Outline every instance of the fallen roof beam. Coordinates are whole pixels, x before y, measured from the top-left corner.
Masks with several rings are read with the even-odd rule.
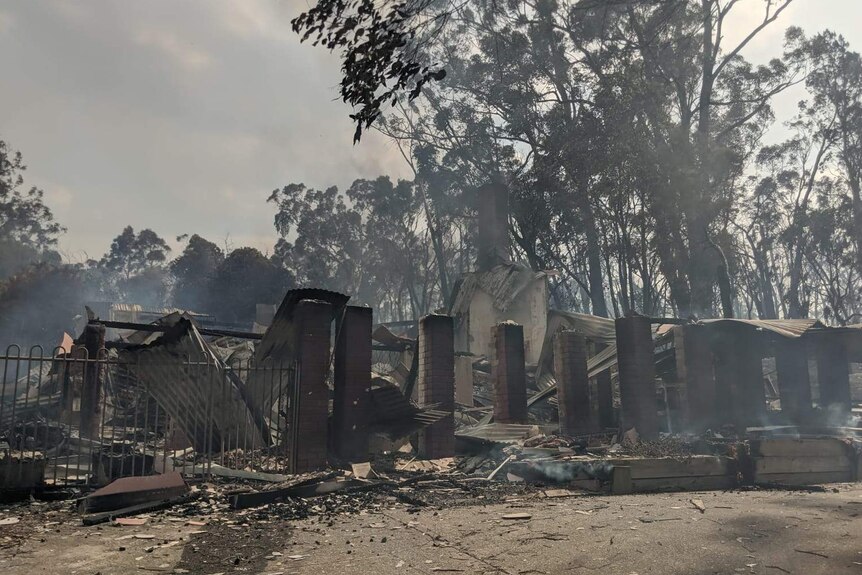
[[[104,320],[92,320],[88,323],[102,325],[109,328],[141,331],[150,332],[166,332],[171,326],[156,324],[143,324],[132,322],[128,322]],[[244,339],[248,339],[259,340],[263,338],[263,334],[230,330],[203,328],[199,326],[198,331],[201,335],[214,336],[234,337]]]
[[[685,319],[681,318],[663,317],[650,317],[650,323],[653,324],[676,325],[684,325],[690,323],[690,320]]]

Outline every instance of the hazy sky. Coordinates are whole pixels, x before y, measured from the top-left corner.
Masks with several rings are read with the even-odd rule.
[[[288,21],[308,5],[308,0],[73,0],[5,0],[0,6],[0,138],[25,154],[27,183],[41,187],[58,220],[69,229],[59,244],[66,257],[75,260],[100,256],[125,225],[151,228],[171,241],[180,233],[197,233],[222,244],[229,235],[231,243],[270,250],[276,238],[272,223],[273,207],[264,202],[272,189],[297,181],[313,186],[348,185],[354,178],[409,174],[393,145],[372,132],[354,147],[348,108],[338,101],[339,62],[322,49],[300,44]],[[751,44],[745,55],[757,62],[780,53],[783,29],[796,24],[813,33],[827,27],[844,34],[856,50],[862,49],[862,0],[797,0],[770,29]],[[727,35],[740,36],[758,14],[764,0],[741,0],[742,11]],[[789,94],[778,102],[779,111],[791,114],[798,95]]]

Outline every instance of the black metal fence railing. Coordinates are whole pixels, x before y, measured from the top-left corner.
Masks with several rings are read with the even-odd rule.
[[[89,357],[85,347],[58,348],[48,353],[36,346],[24,353],[18,346],[10,346],[0,360],[0,489],[28,489],[36,485],[104,484],[118,477],[177,471],[187,475],[221,475],[244,478],[257,473],[283,473],[291,451],[288,418],[298,365],[255,364],[252,360],[223,361],[211,355],[194,358],[162,354],[149,357],[103,349],[94,357]]]

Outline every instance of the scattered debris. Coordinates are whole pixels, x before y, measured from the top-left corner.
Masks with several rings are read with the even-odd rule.
[[[189,488],[182,476],[177,471],[161,475],[154,475],[142,477],[130,477],[118,479],[103,488],[97,490],[82,500],[81,510],[85,512],[99,512],[115,510],[148,504],[153,504],[181,496],[189,492]]]
[[[793,550],[800,553],[812,555],[824,558],[828,558],[829,556],[825,554],[816,551],[799,549],[796,548]]]
[[[125,517],[119,517],[112,522],[117,525],[126,526],[140,526],[146,524],[148,520],[147,518]]]
[[[502,519],[507,520],[528,520],[532,518],[532,515],[528,513],[512,513],[508,514],[502,515]]]
[[[702,500],[698,499],[689,499],[690,503],[698,510],[702,513],[705,513],[706,509],[704,504]]]

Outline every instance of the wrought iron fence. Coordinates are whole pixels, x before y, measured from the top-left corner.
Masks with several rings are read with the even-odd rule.
[[[255,364],[252,359],[222,360],[210,354],[195,358],[160,354],[149,356],[113,349],[101,349],[96,357],[89,357],[86,347],[58,348],[48,353],[38,346],[24,352],[17,346],[10,346],[0,360],[0,491],[39,483],[48,485],[103,484],[115,478],[176,470],[188,475],[222,475],[241,478],[252,473],[284,473],[296,437],[290,433],[288,424],[298,365]]]

